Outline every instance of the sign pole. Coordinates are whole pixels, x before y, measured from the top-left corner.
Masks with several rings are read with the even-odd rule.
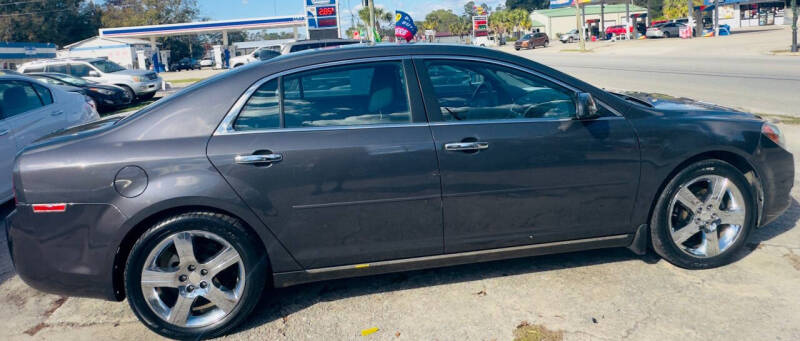
[[[581,13],[579,8],[579,4],[578,0],[574,0],[575,5],[576,25],[579,32],[579,46],[581,51],[585,51],[585,38],[583,26],[581,22]]]
[[[374,0],[369,0],[369,5],[370,23],[370,27],[368,31],[369,31],[372,43],[376,43],[375,30],[375,19],[374,4]]]
[[[792,0],[792,43],[791,52],[798,52],[797,29],[798,15],[797,0]]]

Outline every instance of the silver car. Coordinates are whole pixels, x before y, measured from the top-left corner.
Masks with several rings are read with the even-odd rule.
[[[646,38],[663,38],[680,37],[680,30],[685,29],[686,25],[680,23],[672,22],[655,25],[647,28],[646,33]]]
[[[28,144],[44,136],[61,129],[98,119],[98,114],[91,99],[82,94],[65,91],[56,86],[49,85],[27,77],[0,73],[0,180],[0,201],[5,202],[13,198],[11,177],[14,159],[17,153]]]
[[[53,72],[67,74],[104,84],[119,86],[127,92],[130,98],[150,99],[161,89],[162,79],[155,72],[146,70],[135,70],[127,69],[111,61],[101,58],[65,58],[61,59],[52,59],[40,60],[24,64],[17,69],[23,73],[46,72]]]

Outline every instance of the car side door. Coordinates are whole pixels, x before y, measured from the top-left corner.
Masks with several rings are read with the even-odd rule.
[[[2,181],[0,181],[0,201],[5,202],[13,197],[13,186],[11,180],[11,176],[14,162],[17,150],[15,141],[10,133],[10,128],[2,118],[2,114],[0,111],[0,175],[3,176]]]
[[[268,77],[251,87],[232,110],[208,144],[208,156],[214,165],[303,267],[316,268],[357,264],[385,260],[441,254],[443,250],[440,186],[436,154],[411,62],[400,57],[311,66]]]
[[[442,179],[445,252],[450,253],[629,233],[635,229],[629,224],[639,177],[639,151],[634,133],[627,120],[601,103],[600,117],[592,120],[579,120],[575,118],[577,89],[521,67],[488,59],[472,58],[439,59],[419,57],[414,59],[420,78],[438,155]],[[456,70],[474,81],[461,85],[470,88],[459,93],[470,95],[461,98],[440,93],[441,84],[427,76],[443,67]]]
[[[64,110],[56,105],[52,92],[47,88],[39,84],[18,80],[3,82],[8,85],[3,89],[3,117],[10,129],[11,138],[15,141],[18,151],[37,139],[63,127],[66,121]]]

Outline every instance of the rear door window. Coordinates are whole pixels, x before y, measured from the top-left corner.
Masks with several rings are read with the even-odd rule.
[[[70,74],[76,77],[85,77],[89,76],[89,72],[93,70],[86,64],[70,64],[69,69],[70,67]]]
[[[39,96],[30,83],[19,81],[0,81],[0,113],[3,119],[5,119],[42,107],[43,103]]]
[[[48,65],[47,67],[47,71],[50,72],[61,73],[66,74],[67,72],[67,64],[55,64],[53,65]]]
[[[37,84],[33,84],[33,86],[39,96],[41,100],[43,105],[46,106],[53,103],[53,98],[52,94],[50,90],[44,86]]]

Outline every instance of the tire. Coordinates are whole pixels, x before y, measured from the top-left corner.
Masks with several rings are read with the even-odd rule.
[[[573,43],[574,42],[574,38],[572,37],[571,36],[568,40],[569,43]]]
[[[137,98],[137,97],[133,89],[126,85],[117,85],[125,91],[129,99],[130,98],[131,99],[131,103],[132,103],[136,102]]]
[[[687,166],[673,177],[661,193],[654,208],[651,220],[651,239],[654,250],[665,259],[676,266],[688,269],[704,269],[717,267],[731,263],[738,251],[743,247],[748,236],[756,224],[756,202],[750,184],[740,171],[728,163],[718,160],[705,160]],[[712,196],[714,183],[727,184],[726,190],[719,196]],[[691,196],[685,196],[687,189]],[[694,206],[690,211],[688,206]],[[685,205],[685,201],[692,204]],[[718,201],[713,199],[719,197]]]
[[[246,230],[240,221],[225,215],[207,212],[191,212],[169,217],[152,226],[135,243],[127,260],[124,275],[126,293],[129,304],[140,321],[153,331],[165,337],[177,339],[198,339],[216,337],[224,334],[243,321],[256,305],[264,288],[266,275],[269,270],[268,262],[262,249],[255,244],[258,239]],[[179,299],[187,304],[184,313],[175,315],[185,317],[169,323],[173,309],[178,305]],[[153,282],[163,281],[163,286],[145,286],[141,280],[147,268]],[[185,260],[176,252],[176,243],[183,245],[180,250],[187,250]],[[220,267],[205,269],[219,259]],[[169,271],[163,273],[154,267]],[[187,239],[194,243],[185,244]]]
[[[544,47],[548,47],[549,43],[549,40],[545,41],[545,42],[543,46]]]
[[[664,32],[663,37],[666,38],[670,38],[670,33],[668,32]]]
[[[520,48],[519,47],[515,47],[515,48],[516,51],[520,51]]]
[[[139,96],[138,97],[139,99],[143,101],[152,99],[155,96],[156,92],[152,92],[147,94]]]

